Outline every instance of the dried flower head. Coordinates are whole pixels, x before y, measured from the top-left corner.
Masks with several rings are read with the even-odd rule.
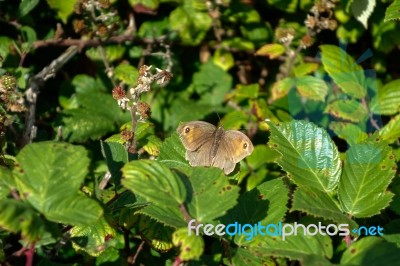
[[[120,86],[115,87],[112,91],[112,95],[114,99],[119,100],[126,97],[126,93],[125,90]]]
[[[125,129],[119,134],[121,134],[121,138],[126,142],[130,142],[132,141],[134,136],[134,132],[131,130]]]
[[[140,119],[143,120],[148,119],[151,115],[151,110],[150,105],[144,102],[139,102],[137,107],[139,108],[137,109],[140,116]]]
[[[335,30],[337,26],[337,22],[333,18],[333,14],[334,14],[333,10],[337,2],[336,0],[321,0],[315,2],[314,6],[310,9],[310,13],[304,23],[307,28],[311,31],[317,33],[324,29]]]
[[[157,84],[163,87],[167,85],[171,79],[172,79],[173,75],[172,73],[166,70],[163,70],[156,68],[157,73],[154,77],[154,80],[155,78]]]

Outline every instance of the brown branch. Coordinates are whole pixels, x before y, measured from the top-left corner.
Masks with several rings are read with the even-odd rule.
[[[81,49],[85,47],[96,47],[103,44],[118,44],[126,42],[131,42],[133,41],[145,44],[154,43],[154,39],[143,39],[137,38],[132,34],[125,34],[123,35],[113,36],[106,40],[92,39],[85,40],[81,39],[73,39],[51,40],[40,40],[32,43],[34,49],[51,46],[58,46],[62,47],[77,46]]]
[[[50,78],[54,77],[58,70],[72,58],[78,51],[78,46],[71,46],[62,54],[57,58],[51,62],[48,66],[44,68],[29,81],[27,88],[28,88],[25,93],[28,106],[28,110],[26,114],[25,125],[25,131],[23,137],[23,146],[31,142],[36,135],[36,126],[34,126],[35,121],[36,109],[37,96],[39,92],[39,88],[44,82]]]

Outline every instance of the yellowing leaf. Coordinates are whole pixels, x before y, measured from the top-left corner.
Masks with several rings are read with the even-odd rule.
[[[283,45],[279,44],[268,44],[263,46],[256,51],[256,55],[263,56],[269,56],[270,59],[273,59],[278,57],[284,53],[285,53],[285,48]]]

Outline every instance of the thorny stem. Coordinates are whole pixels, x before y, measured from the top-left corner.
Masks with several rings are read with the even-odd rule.
[[[24,265],[28,266],[32,266],[33,264],[33,259],[35,251],[35,244],[33,241],[30,245],[29,250],[28,248],[25,252],[26,260],[26,264]]]
[[[179,266],[182,262],[181,258],[179,257],[180,256],[176,257],[174,262],[173,265],[174,266]]]

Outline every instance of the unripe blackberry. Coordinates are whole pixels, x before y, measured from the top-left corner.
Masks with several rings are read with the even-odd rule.
[[[15,89],[17,85],[17,81],[15,77],[10,74],[6,74],[0,77],[0,90],[1,88],[6,91],[11,91],[15,90]]]

